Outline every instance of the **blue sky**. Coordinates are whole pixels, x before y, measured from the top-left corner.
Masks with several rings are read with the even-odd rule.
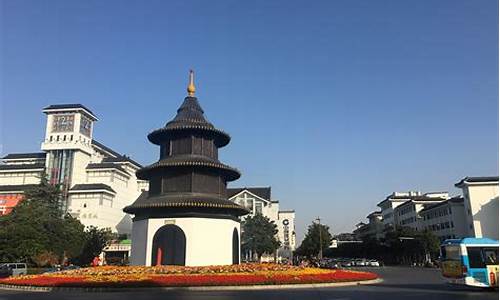
[[[196,72],[197,94],[209,120],[233,136],[232,142],[220,151],[221,160],[241,170],[243,176],[231,186],[272,186],[272,192],[283,208],[296,210],[299,239],[312,219],[320,215],[335,233],[349,231],[376,208],[376,204],[393,191],[422,190],[460,192],[452,185],[465,176],[498,175],[498,5],[497,1],[280,1],[29,1],[1,1],[1,86],[0,127],[1,155],[12,152],[38,151],[44,134],[45,118],[41,111],[44,106],[57,103],[81,103],[92,109],[100,119],[95,128],[96,139],[144,164],[154,162],[160,150],[147,142],[146,135],[172,118],[184,97],[188,71],[192,67]]]

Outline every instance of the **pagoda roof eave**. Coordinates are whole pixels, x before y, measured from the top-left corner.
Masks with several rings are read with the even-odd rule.
[[[123,211],[130,214],[139,214],[150,211],[154,211],[158,214],[165,213],[172,213],[178,211],[184,211],[191,212],[202,211],[208,209],[214,212],[225,212],[235,216],[240,216],[248,214],[249,210],[229,200],[222,199],[195,193],[189,193],[178,195],[158,195],[149,197],[149,192],[143,192],[134,203],[124,208]]]
[[[199,157],[193,157],[188,157],[182,160],[167,159],[163,159],[157,162],[147,166],[137,171],[136,174],[137,178],[147,180],[150,173],[160,169],[169,168],[197,167],[204,168],[216,169],[222,171],[226,176],[226,181],[232,181],[236,180],[240,178],[241,174],[237,169],[233,168],[214,160],[200,160]]]
[[[198,132],[209,132],[214,138],[216,146],[219,148],[226,146],[230,141],[230,135],[223,131],[212,127],[205,124],[180,124],[171,126],[169,124],[165,127],[157,129],[148,134],[148,139],[152,144],[160,145],[163,140],[168,139],[169,135],[173,135],[182,132]]]

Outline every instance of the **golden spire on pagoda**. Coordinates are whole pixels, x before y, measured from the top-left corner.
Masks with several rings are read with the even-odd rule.
[[[193,97],[195,93],[196,89],[194,83],[194,71],[192,70],[190,70],[189,75],[189,84],[187,88],[188,96]]]

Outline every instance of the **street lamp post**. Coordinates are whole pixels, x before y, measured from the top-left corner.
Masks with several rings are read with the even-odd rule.
[[[318,258],[321,262],[322,256],[322,231],[321,224],[320,220],[321,220],[319,216],[316,220],[318,221],[319,229],[319,251]]]

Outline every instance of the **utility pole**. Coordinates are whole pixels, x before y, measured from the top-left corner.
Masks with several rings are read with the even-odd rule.
[[[321,222],[320,222],[321,220],[319,216],[318,217],[316,220],[318,221],[319,229],[319,247],[320,251],[319,249],[318,259],[321,260],[322,258],[322,233]]]

